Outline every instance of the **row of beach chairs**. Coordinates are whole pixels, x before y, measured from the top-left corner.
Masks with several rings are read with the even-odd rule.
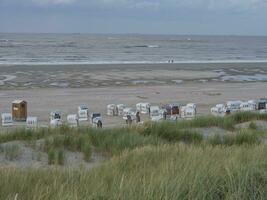
[[[107,116],[119,116],[127,122],[125,123],[134,122],[138,123],[141,122],[141,114],[149,117],[151,121],[171,120],[186,119],[191,119],[195,117],[197,113],[197,105],[194,103],[189,103],[185,105],[175,104],[168,104],[152,105],[147,102],[136,103],[135,107],[128,107],[124,104],[111,104],[107,105]],[[256,100],[242,101],[238,100],[234,101],[229,101],[224,104],[218,104],[214,107],[211,108],[211,114],[218,116],[222,116],[239,111],[256,111],[258,110],[262,113],[267,113],[267,99],[263,99]],[[30,128],[34,128],[38,127],[38,118],[33,116],[27,116],[27,102],[23,100],[16,100],[12,102],[12,113],[1,113],[2,122],[2,126],[13,126],[14,122],[26,122],[26,127]],[[95,127],[102,127],[103,122],[101,113],[89,113],[89,108],[83,105],[78,107],[77,114],[71,114],[67,115],[66,121],[69,126],[74,127],[79,126],[80,122],[89,121]],[[50,113],[50,126],[58,126],[63,124],[62,113],[59,111],[54,111]]]
[[[189,103],[184,106],[183,106],[179,104],[169,104],[151,105],[150,103],[146,102],[142,102],[136,104],[135,108],[131,107],[127,107],[126,105],[122,104],[111,104],[107,105],[107,115],[110,116],[122,116],[123,120],[128,120],[129,118],[133,121],[140,122],[138,119],[140,115],[140,114],[147,115],[149,116],[152,121],[159,121],[168,119],[172,119],[177,120],[178,118],[185,119],[190,119],[195,117],[197,113],[197,107],[195,103]]]
[[[267,113],[267,99],[263,98],[257,100],[240,101],[240,100],[231,101],[227,101],[226,104],[218,104],[215,106],[211,108],[211,113],[216,116],[224,116],[228,114],[240,111],[244,111],[242,112],[249,111],[254,112],[258,111],[261,113]]]
[[[38,126],[38,118],[36,117],[31,116],[27,116],[27,110],[21,110],[12,106],[12,113],[3,113],[1,114],[2,126],[6,127],[11,126],[12,126],[16,123],[13,122],[20,122],[20,125],[23,121],[27,123],[25,124],[27,128],[37,128]],[[89,116],[89,111],[88,107],[84,106],[80,106],[79,105],[77,114],[71,114],[67,115],[67,119],[66,121],[68,126],[75,127],[79,126],[79,123],[83,121],[90,121],[93,126],[102,128],[102,118],[100,113],[91,113]],[[50,126],[55,127],[63,124],[62,113],[61,111],[52,111],[50,114],[49,118]],[[16,112],[17,110],[20,114],[19,116]],[[20,102],[17,99],[16,102]]]

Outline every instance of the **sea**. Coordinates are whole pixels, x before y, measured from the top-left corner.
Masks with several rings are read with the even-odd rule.
[[[155,35],[125,34],[121,35],[113,34],[38,34],[0,33],[0,65],[45,65],[86,64],[107,64],[150,63],[204,63],[255,62],[267,62],[267,37],[262,36],[208,36],[186,35]]]

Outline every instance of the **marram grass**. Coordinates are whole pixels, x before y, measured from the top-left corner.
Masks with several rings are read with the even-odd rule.
[[[246,130],[234,130],[235,124],[255,120],[267,120],[267,116],[254,113],[238,113],[222,118],[209,116],[197,118],[189,121],[154,123],[147,123],[144,127],[107,129],[98,130],[90,128],[81,128],[75,129],[64,126],[54,129],[41,129],[33,130],[19,129],[0,136],[0,143],[17,140],[34,144],[39,139],[44,139],[44,151],[48,153],[49,161],[58,165],[42,169],[23,169],[8,167],[0,167],[0,199],[34,199],[38,200],[85,199],[130,199],[149,199],[153,200],[164,199],[267,199],[267,157],[266,132],[258,130],[252,126]],[[85,160],[89,161],[92,153],[92,146],[94,150],[107,154],[107,161],[87,172],[81,165],[81,170],[65,169],[59,166],[64,164],[64,149],[83,152]],[[222,128],[236,132],[218,135],[214,135],[206,138],[192,128],[214,126]]]
[[[172,145],[148,146],[125,152],[119,156],[114,157],[109,161],[98,167],[90,171],[78,170],[62,170],[59,168],[44,170],[21,170],[13,168],[0,168],[0,199],[13,199],[17,195],[18,199],[47,199],[51,200],[70,199],[137,199],[151,199],[155,200],[160,199],[266,199],[267,191],[267,160],[266,156],[267,150],[267,145],[233,146],[229,147],[217,146],[198,146],[178,144]]]

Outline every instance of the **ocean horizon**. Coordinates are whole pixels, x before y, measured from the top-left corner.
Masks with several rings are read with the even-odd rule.
[[[232,36],[228,35],[224,36],[186,35],[154,35],[132,34],[85,34],[35,33],[0,33],[0,65],[68,65],[91,64],[151,64],[174,63],[263,63],[267,62],[267,36]]]

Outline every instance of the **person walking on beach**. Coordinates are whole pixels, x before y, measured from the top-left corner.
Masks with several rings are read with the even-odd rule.
[[[163,113],[163,119],[166,120],[167,118],[167,112],[165,110]]]
[[[127,118],[126,123],[128,126],[130,128],[132,124],[132,119],[130,115],[127,115]]]
[[[140,112],[137,112],[136,115],[136,123],[140,123],[141,121]]]
[[[115,116],[118,116],[119,112],[118,106],[116,106],[115,111]]]
[[[100,119],[97,123],[97,128],[102,128],[102,121]]]

